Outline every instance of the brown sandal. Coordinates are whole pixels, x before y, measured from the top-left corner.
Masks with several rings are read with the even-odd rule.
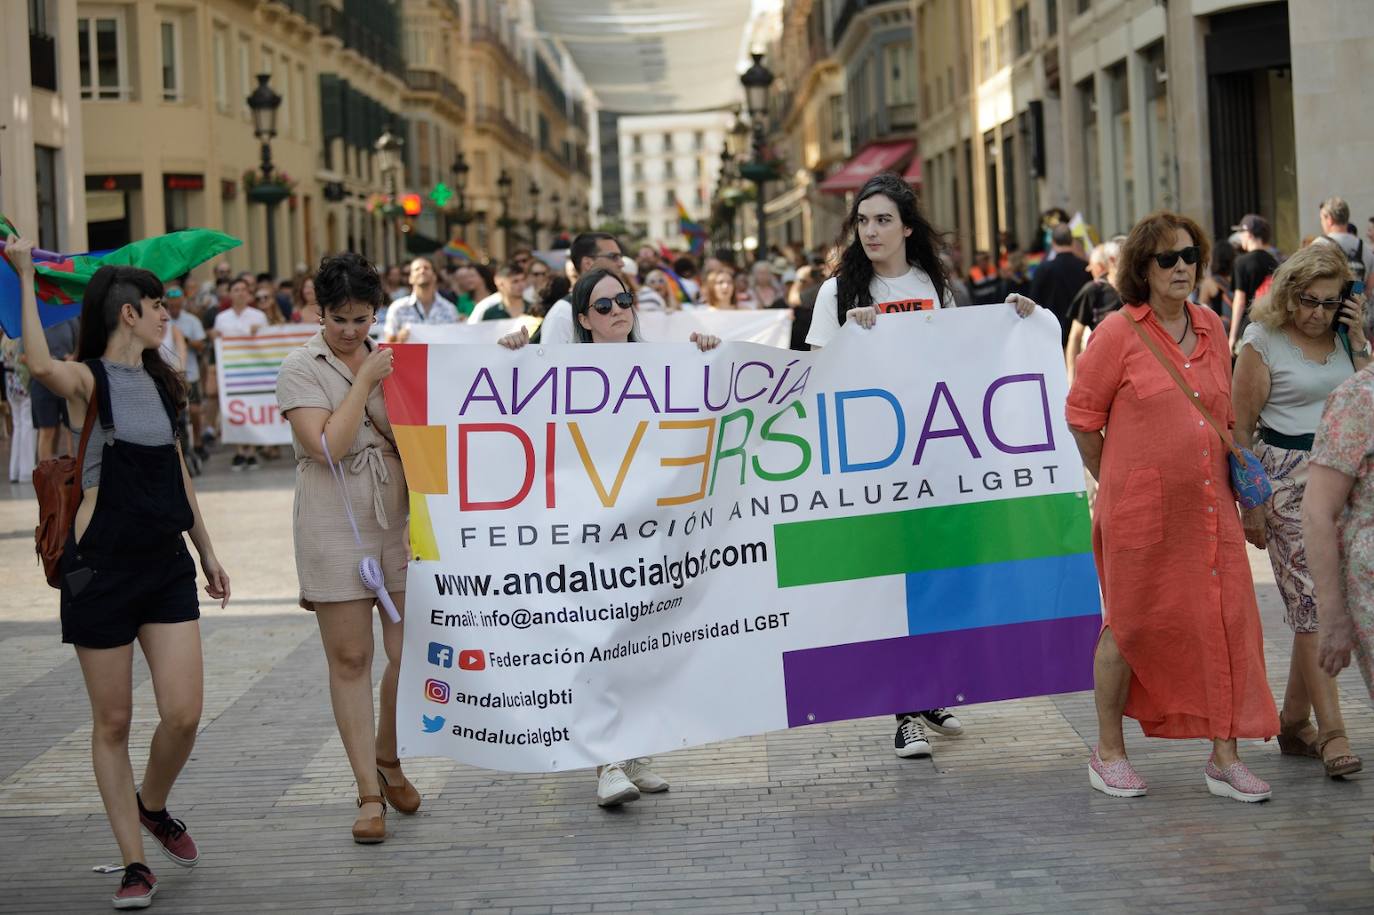
[[[1333,759],[1328,760],[1324,755],[1325,748],[1332,740],[1347,737],[1346,731],[1342,729],[1334,729],[1319,740],[1319,750],[1322,754],[1322,760],[1327,776],[1334,779],[1357,773],[1362,770],[1362,760],[1352,753],[1343,754]]]
[[[385,816],[387,804],[384,798],[378,795],[367,795],[358,798],[357,805],[360,809],[366,803],[376,803],[382,806],[382,815],[356,820],[352,828],[352,835],[356,844],[379,844],[384,842],[386,835]]]
[[[1305,729],[1313,726],[1310,718],[1296,724],[1286,725],[1281,724],[1281,728],[1277,736],[1277,741],[1282,755],[1286,755],[1311,758],[1320,758],[1321,754],[1315,743],[1303,740],[1299,735]]]
[[[409,780],[403,776],[403,784],[397,787],[391,786],[379,767],[397,768],[401,765],[398,759],[386,760],[378,757],[377,761],[379,778],[381,789],[391,807],[403,814],[414,814],[420,808],[422,798],[418,791]]]

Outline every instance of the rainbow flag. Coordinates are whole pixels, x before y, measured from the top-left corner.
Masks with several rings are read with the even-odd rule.
[[[709,233],[703,225],[692,220],[681,200],[675,197],[675,201],[680,232],[689,239],[689,248],[691,254],[700,255],[704,249],[706,239]]]
[[[686,292],[680,276],[665,263],[656,268],[660,270],[664,273],[670,291],[676,295],[677,301],[681,304],[687,304],[692,301]]]
[[[134,266],[149,270],[165,282],[180,276],[208,260],[241,244],[240,240],[210,229],[189,229],[138,241],[109,252],[68,255],[59,260],[34,262],[36,292],[42,324],[46,327],[79,315],[80,303],[90,279],[101,266],[110,265]],[[11,271],[4,279],[15,281],[0,283],[0,326],[11,338],[20,336],[21,304],[17,274]],[[6,217],[0,214],[0,240],[20,233]]]
[[[443,248],[441,253],[451,258],[475,263],[480,261],[478,254],[472,247],[463,240],[455,238],[450,240]]]

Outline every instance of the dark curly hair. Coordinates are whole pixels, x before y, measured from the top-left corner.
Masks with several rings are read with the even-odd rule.
[[[323,257],[314,277],[317,302],[323,312],[347,307],[351,302],[370,306],[375,311],[387,304],[381,277],[373,264],[359,254],[347,252]]]
[[[843,251],[839,265],[836,271],[838,319],[843,324],[850,309],[874,305],[869,287],[876,272],[856,231],[859,205],[873,196],[882,195],[894,202],[903,225],[912,230],[905,242],[907,264],[918,267],[927,274],[935,290],[937,304],[943,302],[948,285],[945,269],[938,255],[939,235],[919,211],[915,193],[901,177],[892,172],[882,172],[870,178],[858,192],[836,243]]]
[[[139,316],[143,314],[142,299],[162,299],[165,287],[158,277],[148,270],[129,266],[107,266],[99,267],[88,283],[83,297],[78,336],[77,359],[82,361],[101,358],[107,349],[110,335],[118,326],[123,305],[129,304]],[[173,403],[179,408],[186,402],[186,385],[181,374],[162,357],[159,346],[143,349],[141,356],[143,366],[156,383],[170,396]]]

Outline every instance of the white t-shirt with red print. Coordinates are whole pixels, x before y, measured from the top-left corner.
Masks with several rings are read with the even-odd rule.
[[[874,275],[870,285],[870,292],[875,306],[880,314],[954,307],[953,296],[947,288],[942,302],[937,303],[935,287],[925,272],[914,265],[903,276],[891,278]],[[830,278],[823,283],[817,294],[811,324],[805,342],[812,347],[825,347],[839,331],[840,325],[837,307],[838,283],[837,278]]]

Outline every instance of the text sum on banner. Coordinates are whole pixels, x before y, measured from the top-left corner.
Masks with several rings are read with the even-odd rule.
[[[306,325],[263,326],[256,335],[244,337],[220,337],[215,340],[216,367],[224,443],[231,444],[280,445],[291,443],[290,425],[278,411],[275,390],[281,363],[290,352],[312,338],[320,329]]]
[[[1044,310],[1023,321],[1008,306],[881,317],[873,331],[847,325],[824,352],[802,354],[739,342],[703,355],[690,345],[626,344],[501,348],[400,345],[386,398],[412,495],[410,568],[398,725],[403,756],[443,755],[490,768],[526,771],[574,768],[785,727],[900,711],[1088,689],[1100,615],[1081,462],[1061,415],[1066,394],[1057,321]]]
[[[641,311],[638,316],[643,340],[656,343],[687,342],[693,332],[715,335],[726,341],[750,342],[785,348],[790,344],[792,325],[791,311],[786,309],[744,310],[718,310],[703,308],[692,308],[673,311]],[[522,319],[503,319],[470,324],[412,325],[409,342],[422,343],[494,343],[502,336],[519,328]]]

